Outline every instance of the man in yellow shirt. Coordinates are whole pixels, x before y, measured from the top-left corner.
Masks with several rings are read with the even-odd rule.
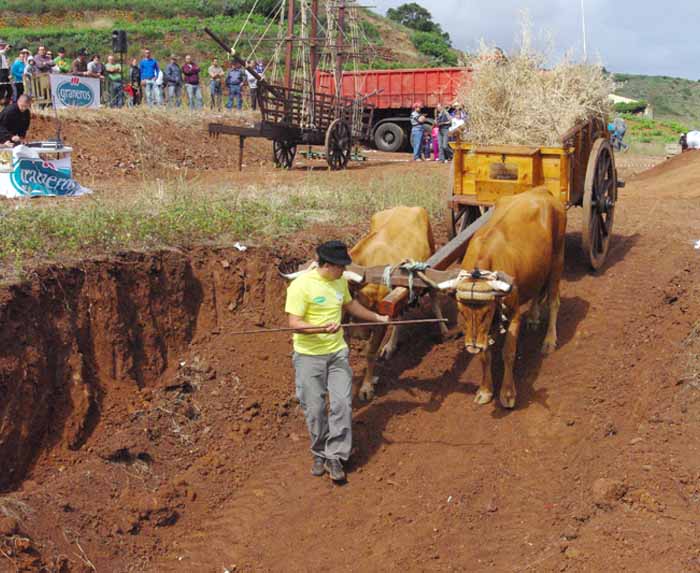
[[[293,335],[296,394],[304,412],[311,440],[311,450],[313,457],[312,474],[319,477],[328,471],[334,483],[346,480],[342,462],[348,461],[352,445],[351,414],[352,399],[351,394],[352,372],[349,363],[349,351],[340,326],[344,310],[361,320],[386,323],[390,318],[371,311],[352,299],[343,272],[351,260],[345,245],[339,241],[329,241],[316,248],[319,267],[297,277],[288,288],[285,309],[289,317],[289,327],[296,329],[319,327],[320,332],[313,333],[298,331]],[[330,401],[330,417],[326,410],[326,395]]]

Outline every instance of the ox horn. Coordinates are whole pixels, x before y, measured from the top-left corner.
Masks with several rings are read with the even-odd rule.
[[[281,276],[290,281],[295,279],[305,273],[318,267],[318,263],[315,261],[311,261],[303,267],[297,271],[292,273],[288,273],[278,272]]]

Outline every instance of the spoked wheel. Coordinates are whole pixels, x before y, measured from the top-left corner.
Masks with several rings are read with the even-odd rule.
[[[350,157],[352,145],[352,136],[350,128],[348,124],[342,120],[336,119],[330,125],[326,133],[326,138],[325,142],[327,162],[331,170],[338,170],[345,169]]]
[[[279,140],[273,140],[273,155],[275,166],[284,168],[289,170],[292,166],[296,152],[296,144],[287,141]]]
[[[603,138],[599,138],[594,142],[588,162],[584,186],[582,244],[584,253],[588,257],[590,265],[594,270],[598,270],[603,266],[608,250],[612,233],[615,205],[617,198],[617,176],[612,149],[609,141]]]

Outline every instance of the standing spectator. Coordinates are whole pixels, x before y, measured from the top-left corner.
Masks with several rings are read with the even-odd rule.
[[[432,161],[439,161],[439,128],[437,122],[434,122],[431,131],[432,153]]]
[[[10,101],[12,97],[12,84],[10,76],[10,67],[9,52],[12,46],[3,40],[0,40],[0,103],[3,105],[7,105]]]
[[[54,66],[51,71],[54,73],[68,74],[71,70],[71,65],[66,57],[65,53],[65,49],[61,47],[57,51],[57,58],[54,59]]]
[[[251,109],[256,110],[257,108],[257,85],[258,79],[248,70],[248,66],[254,69],[252,60],[247,65],[245,72],[246,76],[246,83],[248,84],[250,101]],[[255,70],[258,75],[262,75],[256,70]]]
[[[156,59],[152,58],[150,49],[144,49],[144,57],[139,64],[140,78],[140,85],[142,86],[146,104],[149,106],[158,105],[161,103],[159,90],[157,89],[156,82],[160,68]]]
[[[438,103],[436,107],[436,125],[438,128],[438,139],[439,161],[446,163],[451,157],[451,150],[449,147],[449,131],[452,118],[448,112],[441,103]]]
[[[122,68],[121,63],[116,63],[114,55],[110,54],[107,59],[107,64],[104,65],[107,82],[107,87],[109,95],[109,103],[110,107],[114,107],[121,108],[123,105],[123,91]]]
[[[33,87],[32,80],[38,73],[34,60],[33,56],[29,55],[24,70],[23,75],[24,93],[29,95],[33,95]]]
[[[39,74],[49,74],[54,64],[53,60],[47,55],[46,46],[40,45],[34,57],[34,61]]]
[[[185,63],[182,68],[188,100],[190,110],[202,108],[202,97],[199,79],[200,68],[192,60],[191,56],[189,54],[185,56]]]
[[[413,161],[422,160],[421,153],[421,149],[423,144],[424,132],[423,125],[425,121],[425,116],[421,114],[422,105],[417,101],[413,106],[413,110],[410,117],[411,127],[412,125],[411,134],[411,143],[413,151]]]
[[[212,63],[208,69],[208,73],[210,80],[210,106],[212,110],[216,107],[220,112],[222,105],[223,89],[222,84],[225,73],[222,67],[219,65],[218,58],[213,58]]]
[[[160,105],[164,104],[166,101],[165,83],[163,70],[159,68],[156,78],[155,83],[155,89],[158,95],[157,96]]]
[[[244,79],[244,73],[240,64],[238,61],[234,61],[226,77],[226,84],[229,91],[228,101],[226,106],[229,110],[233,108],[233,101],[235,97],[237,101],[236,105],[238,110],[242,110],[242,99],[241,90]]]
[[[170,57],[170,62],[166,68],[164,76],[167,92],[167,97],[168,105],[170,106],[174,105],[179,108],[182,102],[181,98],[183,79],[182,70],[177,62],[177,57],[173,53]]]
[[[129,73],[129,83],[131,102],[131,106],[139,105],[141,101],[141,85],[140,68],[137,59],[133,58],[131,62]]]
[[[104,78],[104,66],[101,62],[100,56],[96,54],[92,56],[92,60],[87,64],[87,75],[91,77],[100,78],[100,79]]]
[[[428,161],[430,160],[432,145],[432,135],[431,137],[432,128],[431,124],[424,120],[423,127],[423,141],[422,148],[423,158]]]
[[[262,60],[257,60],[257,61],[254,68],[258,75],[264,78],[264,74],[265,70],[264,64]]]
[[[11,73],[13,84],[13,100],[15,103],[24,92],[24,88],[23,77],[27,59],[29,54],[29,50],[23,48],[20,52],[11,69]]]
[[[87,52],[83,47],[78,52],[78,57],[72,62],[71,72],[73,75],[84,76],[88,75],[88,71]]]

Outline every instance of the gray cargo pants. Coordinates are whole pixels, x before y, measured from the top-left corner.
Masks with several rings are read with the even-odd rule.
[[[351,452],[352,442],[351,420],[352,416],[352,371],[349,364],[349,349],[346,348],[335,353],[323,355],[303,355],[295,352],[293,356],[295,374],[296,395],[304,412],[311,440],[311,451],[313,455],[326,459],[339,459],[347,462]],[[330,398],[330,417],[327,413],[326,396]]]

